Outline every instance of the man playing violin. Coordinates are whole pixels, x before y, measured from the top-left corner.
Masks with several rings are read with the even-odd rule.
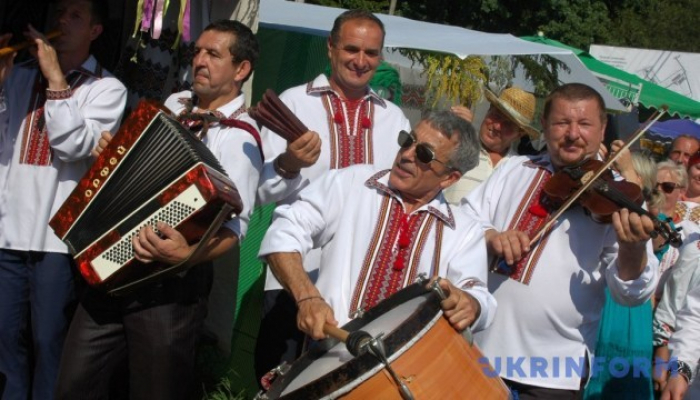
[[[539,242],[529,243],[556,210],[556,206],[543,192],[543,187],[553,174],[595,156],[603,139],[606,125],[605,103],[599,93],[584,84],[572,83],[556,88],[545,101],[542,122],[547,151],[544,155],[515,157],[509,160],[467,197],[466,212],[484,222],[488,254],[493,262],[488,284],[499,305],[499,310],[491,327],[477,335],[477,341],[492,364],[504,366],[498,372],[522,399],[538,398],[575,399],[587,375],[588,362],[593,374],[600,365],[592,363],[601,309],[604,302],[606,284],[616,302],[628,305],[641,304],[652,295],[657,281],[657,264],[649,238],[654,226],[651,219],[622,209],[612,215],[612,224],[601,224],[579,205],[565,211]]]
[[[126,88],[113,76],[101,67],[90,53],[90,45],[102,32],[107,17],[106,2],[95,0],[61,0],[56,3],[51,26],[62,33],[53,43],[31,26],[25,34],[31,43],[32,60],[14,65],[14,54],[0,58],[0,373],[8,378],[2,399],[27,399],[30,395],[35,399],[53,399],[53,391],[74,298],[74,265],[67,246],[53,233],[48,224],[50,217],[69,195],[92,162],[90,153],[97,143],[102,131],[116,131],[126,102]],[[29,337],[33,342],[34,361],[29,358],[26,333],[31,325]],[[0,48],[7,45],[12,35],[0,35]]]

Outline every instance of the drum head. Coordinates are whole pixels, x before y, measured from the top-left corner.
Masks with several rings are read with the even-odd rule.
[[[268,399],[320,399],[331,395],[335,397],[354,388],[383,368],[377,358],[366,352],[357,357],[353,357],[346,348],[345,344],[334,339],[327,339],[316,343],[305,353],[291,365],[289,371],[276,379],[266,395]],[[399,291],[370,310],[361,317],[353,320],[341,328],[351,332],[362,330],[376,338],[381,335],[389,362],[399,356],[431,322],[442,315],[439,295],[425,287],[425,283],[417,283]]]

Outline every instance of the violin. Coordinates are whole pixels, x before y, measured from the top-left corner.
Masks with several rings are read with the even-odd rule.
[[[628,149],[635,142],[667,111],[667,106],[662,106],[647,121],[620,150],[617,154],[603,162],[595,160],[585,160],[572,167],[562,169],[563,174],[556,177],[557,173],[552,176],[549,196],[564,201],[555,213],[550,217],[548,222],[534,235],[530,242],[531,246],[538,242],[568,208],[581,199],[580,204],[603,221],[619,209],[625,208],[640,215],[647,215],[654,223],[654,230],[651,235],[661,235],[665,241],[675,247],[679,247],[682,241],[679,231],[672,228],[668,222],[661,220],[641,207],[641,189],[633,183],[614,180],[610,167],[624,150]]]
[[[604,223],[610,223],[612,214],[623,207],[641,216],[645,215],[651,219],[654,224],[654,231],[650,234],[654,239],[659,235],[673,247],[680,247],[682,240],[680,233],[666,221],[658,218],[642,207],[643,200],[641,188],[633,183],[625,181],[616,181],[611,170],[605,168],[597,179],[593,180],[588,188],[579,195],[576,202],[590,213],[595,220]],[[554,174],[545,185],[543,190],[554,202],[563,203],[571,196],[598,171],[605,166],[605,162],[589,159],[572,166],[564,168]]]
[[[624,150],[628,149],[636,141],[667,111],[668,106],[661,106],[645,123],[636,133],[615,155],[604,162],[590,159],[582,161],[575,165],[564,168],[552,175],[543,190],[548,197],[564,204],[556,204],[557,209],[539,229],[530,240],[529,244],[531,248],[536,245],[553,226],[561,215],[576,203],[581,205],[602,222],[610,221],[610,216],[615,212],[623,208],[635,213],[648,216],[654,224],[654,229],[650,235],[654,238],[660,236],[668,243],[674,247],[680,247],[682,241],[679,231],[671,227],[668,221],[663,221],[642,208],[641,188],[632,183],[624,181],[616,181],[610,167]],[[508,275],[512,272],[512,268],[502,259],[496,261],[491,270]]]

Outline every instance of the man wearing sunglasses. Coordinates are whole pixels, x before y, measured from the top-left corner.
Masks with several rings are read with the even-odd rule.
[[[491,327],[476,335],[476,340],[493,365],[516,365],[520,368],[501,368],[500,374],[521,399],[574,399],[586,381],[586,362],[593,368],[610,368],[612,360],[598,360],[587,358],[595,351],[599,320],[607,286],[614,300],[623,305],[638,305],[650,298],[658,281],[656,260],[649,238],[653,227],[652,220],[624,209],[612,214],[612,224],[597,223],[580,205],[567,209],[545,233],[541,240],[531,243],[557,209],[541,191],[554,172],[595,156],[603,139],[607,120],[604,101],[595,90],[583,84],[573,83],[556,88],[545,101],[542,123],[548,153],[542,155],[514,157],[503,164],[481,185],[471,192],[463,209],[487,226],[485,233],[489,254],[495,262],[488,279],[489,288],[496,298],[499,310]],[[572,371],[572,363],[581,367]]]
[[[486,289],[486,248],[481,227],[460,209],[450,207],[441,192],[477,163],[478,142],[475,130],[468,122],[448,111],[432,112],[410,132],[402,130],[398,136],[399,151],[390,170],[368,165],[359,165],[328,172],[301,191],[299,201],[277,208],[272,224],[261,245],[260,256],[268,262],[273,272],[298,305],[297,322],[300,329],[314,339],[324,338],[324,324],[341,325],[349,321],[357,310],[368,310],[395,292],[413,282],[412,278],[421,273],[442,277],[439,284],[450,296],[441,303],[446,317],[455,329],[462,330],[470,326],[477,330],[488,326],[495,312],[495,303]],[[322,267],[315,283],[310,280],[303,266],[305,256],[311,248],[321,248]]]
[[[356,164],[373,164],[385,168],[390,167],[397,147],[395,135],[400,130],[410,130],[410,123],[399,107],[382,98],[368,86],[381,61],[385,33],[382,21],[370,12],[359,10],[350,10],[338,15],[326,43],[331,69],[330,77],[320,73],[313,81],[288,89],[279,97],[310,130],[290,144],[268,128],[261,131],[266,162],[261,178],[259,196],[260,203],[289,204],[297,199],[299,191],[328,170],[344,168]],[[265,284],[265,296],[263,302],[263,315],[255,353],[256,375],[260,377],[284,361],[291,362],[300,355],[303,336],[296,328],[294,318],[296,307],[268,269]],[[319,267],[319,252],[312,252],[305,261],[305,266],[312,275]]]

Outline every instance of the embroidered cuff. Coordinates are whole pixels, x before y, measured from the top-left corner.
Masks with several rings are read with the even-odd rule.
[[[70,87],[69,88],[61,90],[56,90],[46,89],[46,99],[49,100],[61,100],[70,98],[72,95],[72,91]]]
[[[285,179],[292,179],[296,178],[299,174],[299,172],[291,172],[287,171],[280,167],[279,162],[279,157],[278,157],[274,160],[273,164],[273,167],[276,173]]]

